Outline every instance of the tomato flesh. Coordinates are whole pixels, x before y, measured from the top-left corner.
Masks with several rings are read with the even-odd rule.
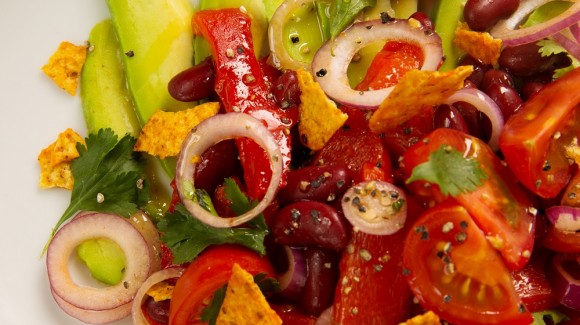
[[[530,324],[532,320],[531,314],[525,309],[514,289],[511,276],[500,256],[491,246],[483,233],[477,226],[465,208],[453,203],[441,203],[425,212],[415,223],[406,238],[404,246],[403,263],[406,269],[407,279],[412,290],[423,306],[434,311],[444,319],[452,323],[463,324]]]

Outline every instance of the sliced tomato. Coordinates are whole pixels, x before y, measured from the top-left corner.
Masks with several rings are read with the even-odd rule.
[[[202,324],[200,317],[203,310],[209,302],[215,291],[227,283],[232,273],[232,268],[235,263],[239,264],[243,269],[253,274],[263,273],[274,278],[273,267],[267,259],[245,248],[231,245],[211,246],[202,253],[189,265],[184,273],[177,282],[174,289],[170,309],[170,325]]]
[[[522,268],[530,258],[534,243],[535,221],[534,209],[531,209],[532,205],[523,189],[519,185],[511,172],[482,140],[456,130],[442,128],[436,130],[431,133],[419,143],[409,149],[403,157],[402,166],[406,179],[410,176],[414,167],[428,160],[431,154],[444,146],[449,146],[462,153],[464,158],[472,159],[476,161],[487,177],[475,191],[461,193],[454,198],[467,209],[478,225],[501,253],[508,268],[515,270]],[[442,194],[437,185],[428,186],[422,181],[416,181],[408,185],[409,189],[417,194],[429,197],[434,200],[440,202],[446,199]]]
[[[543,239],[543,245],[548,248],[557,252],[563,253],[580,254],[580,233],[574,232],[567,232],[556,229],[553,225],[547,227],[545,235]]]
[[[556,298],[545,271],[545,267],[551,254],[548,250],[540,248],[535,248],[531,260],[527,263],[525,267],[520,270],[512,272],[514,287],[519,297],[530,312],[542,311],[557,307],[559,303]]]
[[[448,322],[458,324],[529,324],[533,321],[531,315],[525,308],[513,287],[511,275],[496,250],[491,246],[483,232],[479,229],[465,208],[454,203],[441,203],[426,211],[414,224],[405,241],[403,255],[403,262],[409,284],[416,297],[425,308],[432,310]]]
[[[345,166],[352,172],[355,182],[374,179],[390,180],[392,176],[392,171],[390,157],[385,147],[381,141],[380,136],[370,131],[364,112],[355,108],[344,107],[340,108],[350,116],[341,129],[336,132],[321,150],[316,153],[313,162],[316,165],[338,165]]]
[[[577,88],[580,83],[580,68],[577,68],[555,81],[545,86],[534,96],[524,103],[520,109],[508,120],[503,129],[499,141],[499,145],[507,163],[519,180],[529,189],[541,197],[550,198],[555,196],[562,191],[570,179],[573,170],[564,150],[564,146],[569,144],[580,135],[580,112],[577,108],[580,103],[580,93]]]

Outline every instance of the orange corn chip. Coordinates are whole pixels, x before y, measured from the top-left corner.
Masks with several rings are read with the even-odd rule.
[[[315,81],[310,73],[302,69],[297,71],[298,82],[301,92],[300,98],[301,102],[299,107],[300,121],[298,128],[301,140],[303,144],[312,150],[320,150],[337,130],[342,126],[347,119],[348,115],[339,110],[334,102],[329,99],[321,88],[319,84]]]
[[[151,297],[157,302],[170,299],[172,298],[173,291],[175,286],[169,284],[165,282],[159,282],[154,285],[147,291],[147,295]]]
[[[444,103],[446,99],[456,91],[462,88],[465,80],[473,71],[473,66],[460,66],[453,70],[445,72],[432,71],[412,70],[406,73],[395,86],[393,90],[373,114],[369,121],[369,126],[372,131],[376,133],[383,132],[407,121],[420,112],[426,106],[434,106]]]
[[[400,323],[399,325],[439,325],[441,324],[440,319],[436,314],[431,311],[429,311],[424,314],[420,315],[418,315],[410,319],[405,322]]]
[[[163,158],[178,155],[182,144],[189,132],[193,128],[202,121],[218,113],[220,106],[218,102],[208,102],[186,110],[175,112],[167,112],[159,110],[152,115],[143,127],[138,138],[134,148],[135,151],[147,152],[151,155]]]
[[[216,325],[259,325],[282,324],[282,320],[274,310],[269,305],[258,286],[254,281],[253,276],[248,272],[243,269],[236,263],[232,269],[232,275],[228,283],[225,297],[216,321]]]
[[[87,46],[85,45],[80,46],[67,42],[61,42],[57,50],[50,58],[48,63],[42,67],[42,71],[50,78],[61,88],[68,92],[72,96],[76,95],[76,90],[78,86],[79,77],[87,55]]]
[[[497,65],[502,46],[502,41],[499,39],[494,39],[488,32],[478,32],[469,30],[469,29],[466,23],[460,23],[455,32],[454,44],[463,50],[471,56],[481,61],[486,64]]]
[[[85,144],[84,139],[70,128],[59,134],[58,139],[40,152],[38,159],[41,168],[41,172],[39,186],[42,188],[60,187],[68,189],[72,189],[74,182],[70,165],[71,161],[79,156],[76,146],[78,142]]]

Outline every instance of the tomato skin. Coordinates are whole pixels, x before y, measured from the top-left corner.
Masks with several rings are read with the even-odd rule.
[[[538,93],[523,104],[517,113],[508,120],[503,129],[499,139],[499,145],[507,163],[522,184],[541,197],[548,198],[556,196],[566,185],[571,177],[572,169],[564,152],[563,148],[565,144],[570,144],[573,138],[578,136],[580,132],[580,112],[576,109],[580,103],[580,93],[576,90],[580,82],[580,69],[576,68],[559,79],[544,86]]]
[[[403,264],[408,271],[407,279],[412,290],[417,298],[424,307],[432,310],[448,322],[459,324],[529,324],[533,321],[531,315],[526,309],[520,310],[521,302],[513,286],[511,276],[498,253],[491,246],[483,233],[477,226],[465,208],[449,201],[428,209],[415,223],[404,241]]]
[[[576,254],[580,254],[580,233],[572,232],[567,232],[561,231],[557,229],[551,224],[547,229],[545,235],[543,239],[543,245],[548,248],[557,252],[564,253]]]
[[[224,105],[227,112],[239,111],[247,113],[264,122],[277,140],[282,154],[285,172],[289,170],[291,147],[290,138],[286,133],[296,121],[288,110],[281,110],[270,95],[270,88],[265,80],[263,71],[253,49],[253,44],[250,27],[251,23],[250,17],[238,8],[226,8],[218,10],[204,10],[196,12],[192,19],[194,31],[208,40],[216,68],[215,88]],[[263,196],[268,186],[271,175],[270,165],[263,149],[253,141],[246,139],[236,139],[244,172],[244,179],[248,187],[248,194],[254,199],[258,199]],[[286,173],[284,173],[280,186],[284,185]],[[267,77],[272,77],[268,72]]]
[[[487,177],[475,191],[459,194],[454,198],[458,203],[467,209],[478,225],[490,239],[494,239],[509,269],[514,270],[520,269],[527,263],[533,249],[535,228],[535,217],[530,211],[531,203],[524,190],[520,187],[510,171],[484,142],[477,138],[456,130],[442,128],[436,130],[431,133],[419,143],[409,149],[404,156],[401,164],[406,178],[410,177],[414,167],[428,160],[431,153],[445,145],[449,145],[462,153],[464,157],[469,157],[479,162]],[[440,203],[447,199],[435,184],[427,188],[424,181],[415,181],[407,186],[411,191]]]
[[[520,270],[512,272],[514,287],[519,297],[530,312],[534,312],[546,310],[557,307],[559,303],[555,297],[554,292],[548,280],[546,273],[545,267],[549,262],[551,253],[547,250],[540,247],[536,247],[529,262]]]
[[[212,296],[214,292],[228,282],[232,273],[232,268],[235,263],[239,264],[243,269],[253,274],[264,273],[271,277],[275,276],[273,268],[269,261],[264,257],[260,256],[254,252],[240,246],[228,245],[211,246],[200,254],[187,268],[183,275],[178,280],[174,289],[170,309],[170,314],[169,323],[173,325],[183,325],[200,323],[199,317],[204,306],[204,300]]]

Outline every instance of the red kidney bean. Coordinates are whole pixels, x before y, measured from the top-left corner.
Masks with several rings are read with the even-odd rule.
[[[444,105],[439,105],[436,109],[434,117],[434,122],[435,128],[449,128],[458,130],[469,134],[469,129],[463,117],[457,108],[452,106],[443,104]]]
[[[170,300],[164,300],[157,302],[151,297],[148,297],[145,302],[144,307],[145,311],[150,317],[152,319],[159,324],[168,324],[169,320],[169,312]]]
[[[170,94],[174,99],[185,102],[189,102],[201,100],[209,97],[214,94],[215,70],[210,57],[199,64],[181,72],[171,79],[168,85],[168,90]]]
[[[281,209],[274,218],[272,229],[275,242],[282,245],[297,246],[314,246],[339,251],[345,248],[350,237],[349,224],[334,208],[324,203],[313,201],[301,201],[289,205]]]
[[[526,81],[521,88],[520,93],[523,100],[526,101],[539,91],[545,84],[541,82],[537,81]]]
[[[508,86],[514,89],[514,81],[510,74],[503,70],[499,69],[490,69],[485,72],[480,87],[484,91],[492,84],[499,84]]]
[[[465,5],[464,10],[464,19],[471,29],[477,31],[485,31],[495,25],[499,20],[507,18],[515,12],[519,6],[520,2],[519,0],[468,0]]]
[[[467,126],[469,131],[468,133],[474,136],[479,137],[483,134],[481,127],[481,121],[480,112],[473,105],[463,102],[457,102],[452,105],[459,111],[463,118]]]
[[[241,175],[242,168],[238,158],[239,154],[235,144],[234,140],[225,140],[227,141],[222,141],[211,147],[202,154],[200,163],[198,165],[195,172],[195,184],[196,188],[204,189],[210,193],[212,193],[217,186],[223,183],[224,178],[234,175]]]
[[[277,102],[282,109],[286,109],[294,107],[298,107],[300,103],[300,96],[301,92],[298,85],[298,81],[297,77],[296,72],[291,70],[286,70],[273,84],[271,90]]]
[[[434,30],[434,24],[426,13],[418,11],[418,12],[413,13],[409,18],[415,19],[416,20],[425,28],[429,30]]]
[[[569,58],[563,53],[547,56],[542,56],[539,52],[540,46],[534,43],[527,44],[506,48],[502,51],[498,60],[498,64],[507,71],[512,74],[519,77],[526,77],[543,72],[550,71],[558,67],[564,66],[569,63]]]
[[[353,180],[351,175],[347,168],[343,166],[327,166],[310,166],[293,170],[289,172],[287,179],[287,185],[279,191],[278,199],[282,205],[297,201],[306,200],[325,202],[333,202],[340,199],[342,195],[351,184]]]
[[[339,269],[338,264],[339,262],[338,253],[333,251],[320,249],[316,248],[308,247],[305,252],[305,256],[308,272],[306,281],[302,296],[300,300],[300,307],[307,313],[313,315],[318,315],[327,308],[332,305],[334,297],[334,293],[339,276]]]
[[[502,112],[504,119],[506,120],[517,111],[523,102],[517,91],[513,88],[499,83],[493,83],[486,89],[485,93],[498,105]]]
[[[473,71],[470,76],[466,79],[472,82],[478,87],[480,86],[481,82],[486,71],[487,71],[493,67],[488,64],[484,64],[480,61],[468,55],[466,55],[460,60],[459,65],[469,65],[473,66]]]

